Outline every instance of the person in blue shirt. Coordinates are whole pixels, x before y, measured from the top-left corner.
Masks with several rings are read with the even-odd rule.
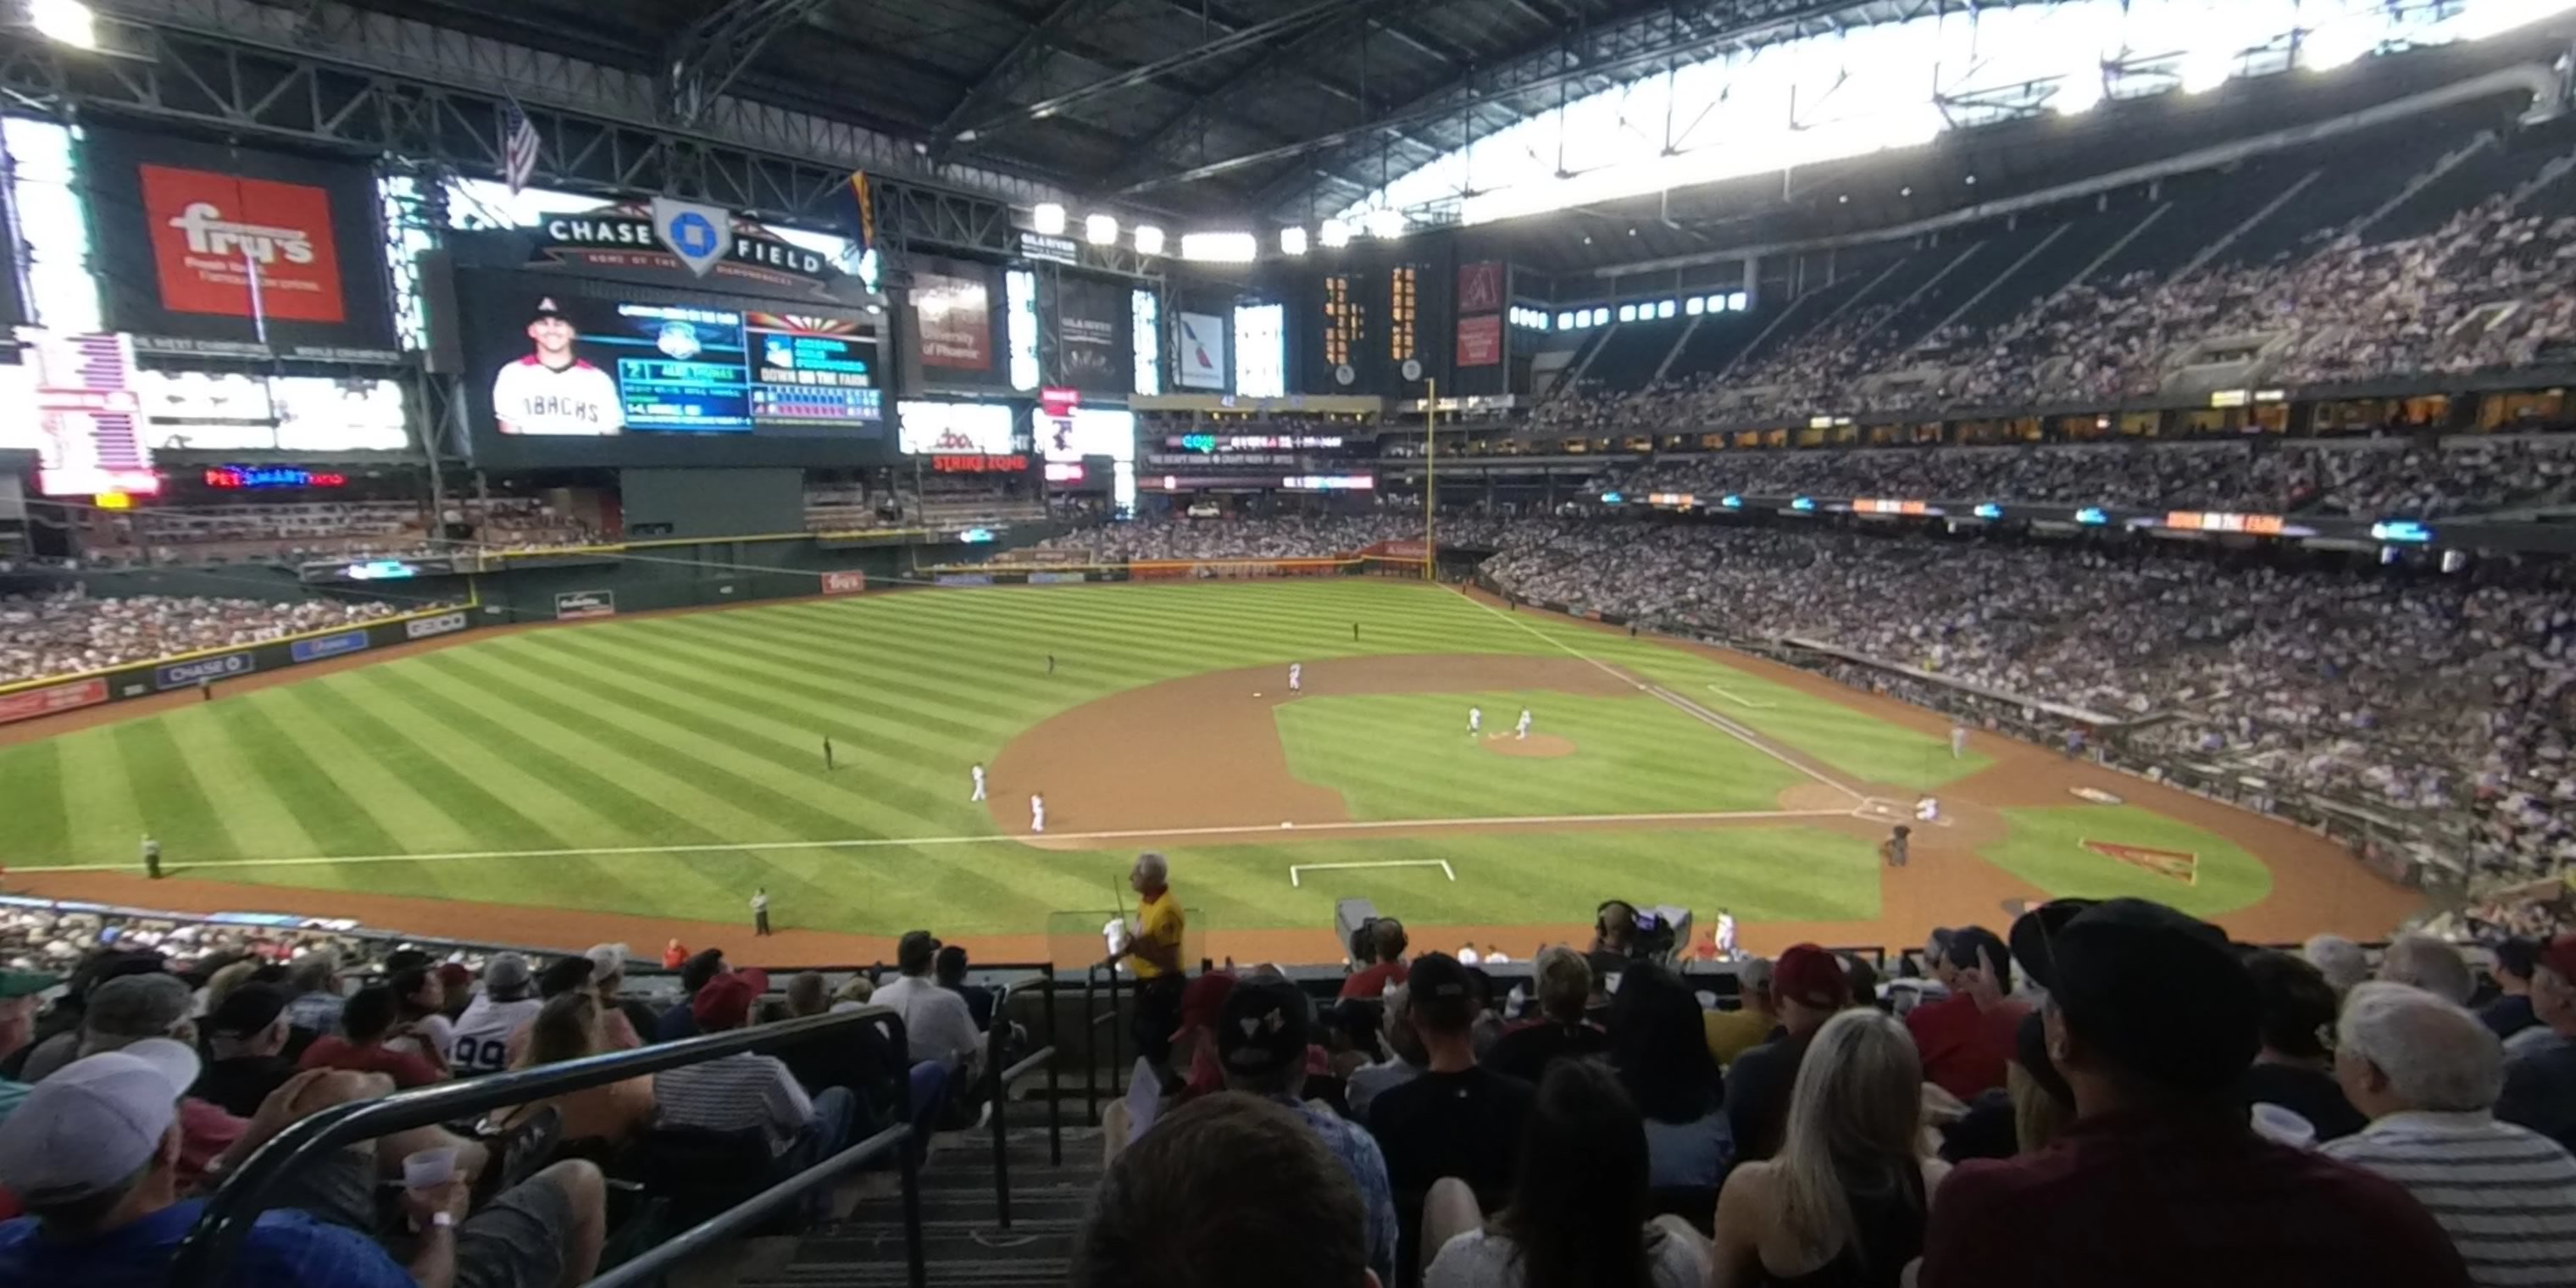
[[[196,1054],[178,1041],[151,1039],[75,1061],[37,1085],[0,1126],[0,1183],[14,1192],[30,1215],[0,1225],[0,1284],[78,1284],[88,1288],[160,1288],[180,1242],[203,1214],[204,1200],[179,1198],[179,1101],[200,1072]],[[471,1220],[466,1217],[468,1177],[403,1194],[412,1252],[407,1265],[363,1233],[291,1208],[263,1212],[226,1263],[225,1285],[262,1288],[533,1288],[585,1282],[595,1271],[601,1222],[598,1173],[587,1163],[559,1165],[513,1189]],[[263,1105],[245,1137],[261,1142],[290,1122],[305,1085],[334,1074],[318,1070],[302,1074]]]

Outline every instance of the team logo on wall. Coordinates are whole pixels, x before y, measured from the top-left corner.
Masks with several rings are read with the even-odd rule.
[[[658,238],[694,275],[705,277],[726,257],[731,239],[730,212],[720,207],[656,196],[651,203],[653,225]]]
[[[138,169],[156,266],[162,308],[177,313],[338,323],[346,317],[332,228],[329,194],[320,187],[148,164]]]
[[[1503,265],[1499,262],[1488,261],[1462,265],[1458,270],[1458,313],[1475,313],[1500,310],[1504,304]]]

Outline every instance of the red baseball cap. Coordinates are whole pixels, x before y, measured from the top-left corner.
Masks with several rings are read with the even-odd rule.
[[[1190,981],[1182,996],[1179,1009],[1179,1023],[1174,1034],[1175,1041],[1193,1029],[1215,1025],[1220,1016],[1226,1001],[1236,984],[1236,977],[1231,972],[1210,972]]]
[[[748,1023],[753,1006],[769,988],[766,973],[757,969],[742,969],[715,976],[699,989],[691,1000],[691,1013],[702,1030],[723,1031],[742,1027]]]
[[[1786,949],[1775,961],[1772,972],[1772,990],[1775,997],[1795,1001],[1814,1009],[1835,1010],[1850,1005],[1850,982],[1843,965],[1835,956],[1814,943],[1801,943]]]
[[[2549,968],[2564,979],[2576,983],[2576,932],[2565,932],[2550,939],[2541,946],[2536,959],[2539,964]]]

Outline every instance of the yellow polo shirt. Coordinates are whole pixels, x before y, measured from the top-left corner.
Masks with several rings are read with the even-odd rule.
[[[1184,931],[1184,916],[1178,901],[1167,887],[1158,895],[1141,898],[1139,907],[1137,940],[1168,947],[1174,961],[1179,960]],[[1140,953],[1134,953],[1129,958],[1138,979],[1145,980],[1160,978],[1170,972]]]

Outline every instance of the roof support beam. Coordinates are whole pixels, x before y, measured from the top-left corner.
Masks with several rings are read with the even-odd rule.
[[[809,19],[827,0],[725,0],[715,11],[692,23],[672,41],[667,68],[667,119],[682,125],[695,124],[710,103],[720,97],[778,34]]]
[[[1031,24],[1011,48],[980,75],[964,97],[944,115],[932,132],[941,155],[956,137],[962,124],[988,115],[1023,86],[1035,80],[1060,49],[1053,36],[1072,20],[1098,7],[1102,0],[1054,0],[1044,16]]]

